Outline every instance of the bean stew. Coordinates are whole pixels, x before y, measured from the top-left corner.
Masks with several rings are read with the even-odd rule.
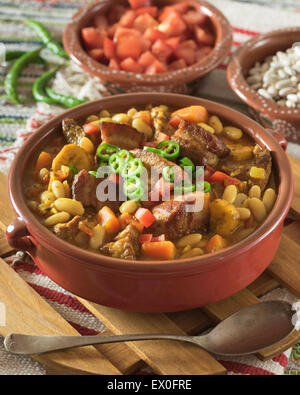
[[[128,108],[126,112],[112,113],[106,109],[99,109],[99,114],[92,114],[82,122],[64,118],[60,135],[52,139],[39,154],[24,183],[27,204],[42,224],[62,239],[79,247],[111,257],[132,260],[169,260],[195,257],[221,250],[242,240],[255,231],[270,213],[277,197],[276,186],[272,170],[272,157],[268,150],[259,146],[246,132],[233,125],[227,125],[225,121],[214,114],[209,114],[205,107],[197,105],[176,109],[163,105],[148,105],[143,108]]]

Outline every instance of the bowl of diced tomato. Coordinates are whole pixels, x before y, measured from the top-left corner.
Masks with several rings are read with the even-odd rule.
[[[232,44],[232,30],[228,21],[218,9],[205,1],[191,0],[182,1],[170,0],[96,0],[79,9],[65,29],[63,37],[64,47],[72,59],[91,75],[99,77],[109,93],[117,93],[142,91],[189,92],[197,80],[216,68],[227,56]]]

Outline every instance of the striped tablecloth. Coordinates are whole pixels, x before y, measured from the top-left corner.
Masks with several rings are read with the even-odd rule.
[[[29,17],[41,21],[49,28],[55,37],[60,38],[65,25],[77,8],[83,4],[84,0],[11,0],[0,0],[0,42],[4,43],[7,49],[15,49],[30,50],[38,47],[39,43],[30,30],[23,26],[22,19]],[[24,71],[20,80],[19,90],[26,100],[24,105],[18,107],[7,102],[3,87],[3,80],[7,69],[0,68],[1,85],[0,90],[0,171],[7,173],[13,158],[21,144],[44,122],[63,109],[58,107],[36,106],[31,97],[31,87],[34,80],[41,74],[42,70],[38,65],[33,65]],[[243,42],[260,33],[279,28],[300,24],[300,13],[295,12],[296,8],[300,7],[299,0],[246,0],[242,1],[214,0],[213,4],[219,8],[227,17],[233,26],[234,36],[233,51]],[[75,299],[71,294],[60,287],[42,273],[32,261],[26,260],[13,263],[14,269],[56,310],[83,335],[96,334],[104,330],[104,325],[100,322]],[[258,375],[269,375],[296,374],[300,373],[300,345],[266,362],[259,361],[255,356],[220,360],[231,374]],[[229,88],[225,74],[226,62],[216,70],[211,73],[200,82],[197,95],[224,103],[241,111],[247,111],[247,107],[241,102]],[[4,351],[2,341],[0,341],[0,374],[13,375],[23,374],[36,375],[42,375],[46,372],[43,367],[29,358],[10,355]],[[295,298],[284,290],[276,290],[264,297],[264,299],[282,299],[294,302]],[[288,148],[291,154],[300,159],[300,147],[292,143]],[[7,260],[10,265],[14,262],[12,258]]]

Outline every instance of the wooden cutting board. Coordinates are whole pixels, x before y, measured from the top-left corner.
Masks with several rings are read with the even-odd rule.
[[[167,314],[152,314],[130,313],[98,305],[78,297],[78,299],[115,334],[153,332],[197,334],[244,307],[259,302],[259,297],[280,286],[284,286],[300,298],[300,244],[300,223],[296,222],[285,228],[278,253],[269,267],[258,279],[245,289],[228,298],[199,309]],[[106,372],[113,374],[131,374],[145,364],[150,365],[157,374],[226,374],[225,368],[208,353],[201,349],[189,344],[167,341],[145,342],[105,345],[72,350],[72,359],[66,352],[46,354],[35,358],[53,372],[86,372],[92,374],[102,374]],[[16,331],[24,333],[55,334],[79,334],[34,291],[4,262],[0,259],[0,300],[7,301],[12,320],[5,332]],[[11,249],[6,243],[3,231],[15,216],[9,206],[6,188],[0,188],[0,255],[11,253]],[[295,332],[280,344],[259,353],[258,357],[265,360],[279,354],[300,340],[299,332]],[[300,215],[300,163],[289,156],[295,176],[295,194],[292,206],[293,212]],[[6,177],[0,174],[1,186],[6,184]],[[19,318],[26,311],[26,320]],[[13,287],[17,287],[17,292],[12,292]]]

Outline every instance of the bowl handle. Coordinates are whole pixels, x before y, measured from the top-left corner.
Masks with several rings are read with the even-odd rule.
[[[284,136],[279,133],[279,132],[274,129],[266,129],[275,139],[278,143],[283,149],[285,152],[287,149],[287,147],[288,143]]]
[[[6,229],[6,238],[9,245],[16,249],[25,251],[30,253],[31,255],[35,248],[34,242],[33,244],[30,234],[25,224],[22,219],[23,218],[18,217],[10,223]]]

